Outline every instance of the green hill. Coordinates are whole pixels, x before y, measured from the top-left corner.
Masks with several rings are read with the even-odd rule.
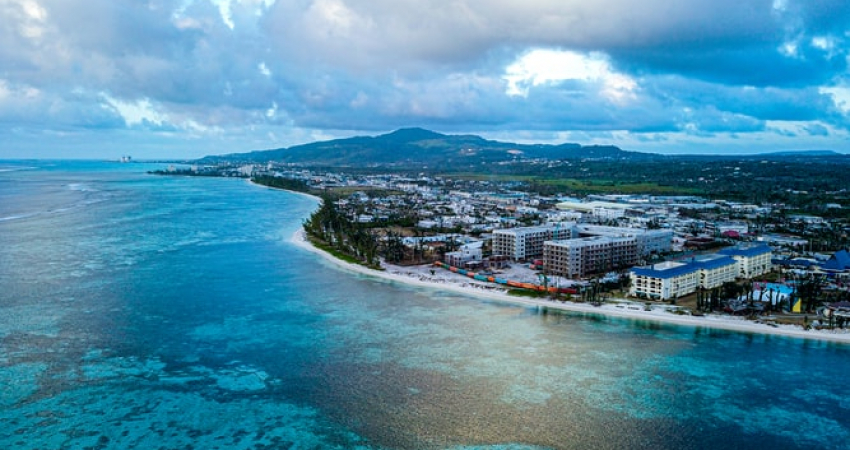
[[[449,164],[458,167],[523,159],[579,159],[583,158],[602,159],[638,158],[653,156],[648,154],[624,151],[614,146],[586,146],[570,143],[556,145],[536,144],[518,144],[489,140],[473,135],[447,135],[420,128],[405,128],[386,134],[372,137],[362,136],[318,142],[277,149],[202,158],[201,162],[227,161],[301,163],[306,165],[341,166],[361,167],[366,166],[413,166]]]

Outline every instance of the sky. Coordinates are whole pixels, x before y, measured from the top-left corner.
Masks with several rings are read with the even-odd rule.
[[[658,153],[750,153],[820,149],[850,152],[850,0],[325,0],[0,0],[0,158],[187,158],[273,148],[356,135],[376,135],[404,127],[421,127],[449,134],[478,134],[487,138],[513,142],[612,144],[624,149]]]

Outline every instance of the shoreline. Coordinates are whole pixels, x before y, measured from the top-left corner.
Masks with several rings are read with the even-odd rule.
[[[691,327],[703,327],[743,333],[771,335],[850,344],[850,330],[805,330],[798,326],[790,325],[780,325],[772,326],[739,318],[708,315],[704,316],[675,315],[666,311],[635,309],[627,309],[624,305],[606,304],[599,306],[568,301],[563,302],[511,296],[504,289],[488,287],[481,283],[474,283],[467,279],[459,277],[455,280],[431,277],[421,271],[423,266],[418,266],[419,272],[414,268],[396,266],[384,264],[386,271],[380,271],[340,260],[315,247],[307,240],[303,229],[299,229],[292,235],[290,242],[297,246],[320,256],[340,268],[362,274],[419,287],[449,291],[482,299],[492,300],[520,306],[541,307],[564,311],[640,320],[645,320]]]

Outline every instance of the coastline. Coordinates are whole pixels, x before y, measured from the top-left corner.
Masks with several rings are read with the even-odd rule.
[[[717,316],[696,316],[676,315],[665,311],[655,310],[631,309],[613,304],[606,304],[595,306],[585,303],[563,302],[511,296],[504,289],[488,287],[481,283],[474,283],[464,277],[433,277],[422,272],[423,265],[418,269],[384,264],[386,271],[375,270],[340,260],[315,247],[307,240],[303,229],[299,229],[292,236],[290,240],[294,245],[316,254],[340,268],[366,275],[419,287],[450,291],[470,296],[523,306],[551,308],[557,310],[622,318],[653,321],[684,326],[709,328],[746,333],[772,335],[832,342],[850,344],[850,330],[805,330],[800,327],[791,325],[770,325],[748,321],[742,318]]]

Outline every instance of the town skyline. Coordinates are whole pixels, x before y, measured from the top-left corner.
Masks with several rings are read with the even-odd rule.
[[[407,127],[421,127],[447,134],[474,134],[493,140],[521,143],[612,145],[631,151],[665,154],[745,154],[805,150],[850,151],[849,4],[839,1],[756,0],[711,2],[654,0],[637,10],[628,2],[539,1],[521,5],[510,2],[364,2],[352,0],[319,0],[295,3],[276,0],[168,0],[132,3],[43,0],[5,0],[0,7],[0,18],[12,25],[0,35],[0,158],[116,158],[129,153],[136,158],[192,159],[208,155],[264,150],[358,135],[372,136]]]

